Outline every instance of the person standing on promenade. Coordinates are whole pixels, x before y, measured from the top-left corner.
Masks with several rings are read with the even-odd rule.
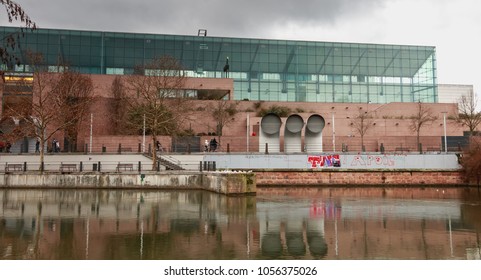
[[[218,143],[217,142],[215,138],[212,138],[210,142],[210,150],[211,152],[215,152],[217,148]]]
[[[52,142],[52,151],[53,153],[57,153],[57,142],[58,142],[55,137]]]

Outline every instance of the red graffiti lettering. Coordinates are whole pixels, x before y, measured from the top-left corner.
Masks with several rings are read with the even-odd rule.
[[[324,156],[308,156],[308,161],[310,165],[310,167],[314,168],[321,167],[340,167],[340,159],[339,155],[328,155]]]

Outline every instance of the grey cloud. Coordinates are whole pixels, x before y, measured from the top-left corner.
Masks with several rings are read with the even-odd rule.
[[[32,18],[40,27],[93,30],[159,33],[194,34],[200,28],[208,29],[210,35],[227,36],[258,36],[262,34],[267,34],[270,28],[288,23],[316,25],[329,25],[342,20],[347,20],[352,17],[364,17],[371,10],[381,7],[386,0],[304,0],[290,1],[268,0],[246,1],[214,0],[195,1],[187,0],[139,0],[135,1],[119,0],[88,0],[78,1],[56,0],[43,1],[33,0],[26,0],[21,3]]]

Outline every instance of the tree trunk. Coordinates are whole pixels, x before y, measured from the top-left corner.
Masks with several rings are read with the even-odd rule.
[[[44,152],[45,144],[45,139],[42,137],[41,136],[40,143],[40,165],[39,169],[42,173],[44,170],[44,158],[45,150]]]
[[[156,171],[157,165],[157,146],[156,144],[157,140],[156,135],[152,135],[152,167],[152,171]]]
[[[416,136],[417,144],[417,149],[419,149],[420,139],[420,128],[418,128],[417,131],[417,138]]]

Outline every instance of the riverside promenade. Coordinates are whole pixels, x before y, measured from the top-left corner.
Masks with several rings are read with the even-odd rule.
[[[202,189],[228,195],[235,195],[256,194],[255,174],[247,172],[208,172],[199,170],[199,163],[189,165],[192,169],[175,171],[162,169],[158,171],[152,171],[152,159],[139,154],[49,154],[44,157],[44,171],[40,173],[40,163],[39,155],[30,155],[0,154],[0,188],[94,188],[111,189],[115,188],[128,189],[173,189],[177,190]],[[193,164],[197,160],[198,156],[193,155],[190,159]]]
[[[162,157],[178,164],[183,170],[167,171],[164,165],[159,171],[152,171],[152,160],[144,155],[128,153],[130,154],[50,154],[45,157],[45,172],[40,174],[39,155],[22,155],[0,154],[0,165],[5,175],[0,178],[0,186],[60,187],[153,188],[169,188],[178,189],[201,188],[227,194],[236,194],[255,193],[258,187],[309,186],[313,187],[356,186],[400,187],[413,186],[469,186],[465,181],[455,154],[323,154],[319,155],[297,154],[223,153],[163,154]],[[216,172],[206,171],[205,163],[215,163]],[[32,182],[26,182],[24,178],[28,173]],[[7,167],[12,164],[17,166],[7,172]],[[223,183],[215,182],[220,178]],[[69,168],[62,170],[63,165]],[[36,174],[42,177],[33,178]]]

